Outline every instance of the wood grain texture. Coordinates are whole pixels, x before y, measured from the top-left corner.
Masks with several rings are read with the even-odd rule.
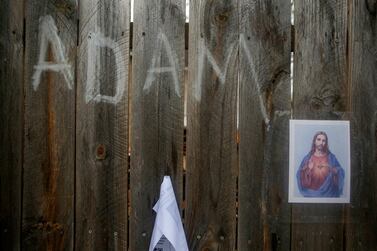
[[[236,209],[237,137],[236,125],[237,103],[238,55],[238,41],[239,29],[237,1],[216,1],[196,0],[190,2],[190,19],[189,42],[189,73],[187,119],[187,166],[186,195],[187,207],[185,221],[190,250],[234,250],[236,241]]]
[[[127,250],[127,210],[128,166],[128,82],[130,0],[97,1],[83,0],[80,3],[79,54],[77,116],[77,142],[76,161],[77,165],[76,190],[76,250]]]
[[[164,175],[170,175],[179,207],[182,201],[183,141],[183,122],[184,112],[183,107],[184,89],[185,17],[185,1],[179,0],[135,1],[133,35],[133,64],[131,100],[132,104],[131,111],[131,187],[130,242],[130,250],[148,250],[156,214],[152,209],[159,197],[160,186]]]
[[[1,0],[0,5],[2,8],[0,16],[0,113],[1,120],[0,125],[0,165],[1,169],[0,182],[0,250],[20,250],[21,202],[22,159],[23,125],[23,70],[24,48],[23,42],[24,22],[24,5],[22,1],[15,1]]]
[[[377,171],[376,173],[377,153],[376,149],[377,143],[377,104],[376,100],[377,94],[376,82],[377,78],[377,63],[376,59],[377,53],[377,5],[376,1],[366,1],[354,0],[349,2],[349,11],[350,15],[349,26],[349,48],[348,52],[349,60],[348,78],[350,85],[350,94],[349,105],[351,125],[351,168],[352,172],[351,181],[351,204],[347,207],[346,216],[345,250],[375,250],[377,246],[377,201],[375,190],[377,192]]]
[[[74,162],[75,154],[74,150],[75,140],[75,90],[67,88],[68,84],[63,74],[51,71],[42,72],[39,85],[35,90],[32,85],[35,73],[39,64],[39,56],[43,51],[43,39],[48,45],[46,55],[42,60],[52,64],[61,63],[57,55],[57,43],[45,40],[44,34],[53,37],[52,30],[56,27],[61,43],[65,48],[63,54],[73,70],[72,75],[74,76],[76,49],[76,39],[77,7],[74,1],[27,1],[26,10],[25,91],[25,113],[23,199],[22,226],[22,250],[73,250],[74,226]],[[48,26],[49,30],[42,31]]]
[[[295,1],[295,32],[293,104],[294,119],[347,119],[344,115],[347,110],[346,106],[348,98],[346,45],[347,47],[347,3],[343,1],[331,1]],[[292,206],[292,250],[343,250],[344,215],[343,204],[303,204]]]
[[[239,128],[240,141],[239,148],[239,185],[238,194],[239,198],[238,219],[238,250],[267,250],[276,249],[289,250],[290,241],[290,208],[287,202],[288,146],[288,122],[290,115],[290,53],[291,49],[290,32],[290,1],[271,0],[267,1],[239,1],[240,27],[240,67],[239,71],[240,91],[240,105]]]

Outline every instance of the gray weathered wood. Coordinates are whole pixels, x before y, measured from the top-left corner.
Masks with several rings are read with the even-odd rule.
[[[294,119],[346,119],[341,115],[347,111],[346,104],[348,97],[347,76],[346,72],[347,68],[346,48],[347,42],[347,3],[343,1],[295,1],[295,41],[293,103]],[[316,204],[298,205],[292,206],[292,240],[291,249],[296,250],[324,250],[343,249],[343,226],[344,218],[343,204]]]
[[[33,0],[27,2],[26,8],[25,81],[25,111],[23,195],[22,228],[22,250],[72,250],[74,235],[74,188],[75,102],[74,75],[76,51],[76,41],[77,7],[74,1],[61,1],[57,2]],[[43,25],[46,29],[47,36],[54,37],[53,31],[56,27],[58,35],[61,41],[61,47],[57,40],[53,42],[44,40],[48,45],[47,56],[41,60],[55,64],[68,63],[71,68],[71,78],[68,82],[62,73],[49,71],[44,71],[40,77],[39,86],[33,87],[36,72],[40,53],[43,53]],[[59,51],[65,56],[66,62],[59,58]],[[73,84],[72,89],[67,88],[69,84]]]
[[[128,161],[128,82],[130,0],[97,1],[83,0],[80,3],[79,56],[77,115],[77,139],[76,214],[76,229],[75,250],[127,250],[127,215]],[[94,85],[94,89],[89,88]]]
[[[0,165],[1,169],[0,182],[0,250],[20,250],[21,203],[22,150],[23,126],[23,64],[24,54],[23,35],[24,29],[23,25],[24,13],[23,11],[24,7],[23,1],[14,1],[4,0],[0,2],[1,9],[0,20],[0,116],[1,120],[0,125]]]
[[[131,100],[132,104],[131,113],[131,203],[130,226],[130,250],[147,250],[149,246],[155,218],[155,214],[152,209],[159,196],[160,186],[164,175],[170,175],[172,180],[178,204],[182,201],[183,141],[183,100],[184,96],[185,10],[185,1],[179,0],[135,1],[133,35],[133,58],[132,89]]]
[[[186,194],[187,207],[185,217],[186,231],[189,242],[190,250],[234,250],[236,241],[236,206],[237,138],[236,124],[237,98],[238,44],[239,27],[237,1],[216,1],[196,0],[190,2],[189,61],[188,105],[187,110],[187,171]]]
[[[376,156],[377,158],[377,112],[377,90],[376,86],[377,74],[377,63],[376,59],[377,55],[377,6],[375,1],[368,1],[352,0],[349,6],[350,19],[349,26],[349,48],[348,52],[349,58],[348,80],[350,85],[349,113],[349,117],[351,121],[351,166],[352,170],[351,183],[351,203],[347,208],[346,215],[345,250],[374,250],[377,246],[377,203],[376,195],[377,187]]]
[[[239,197],[238,220],[238,250],[248,250],[277,249],[288,250],[290,243],[290,208],[287,202],[288,146],[288,122],[290,115],[290,62],[291,40],[290,1],[270,0],[266,1],[240,1],[239,7],[240,23],[240,76],[240,106],[239,129],[240,140],[239,151],[239,186],[238,193]],[[278,247],[278,238],[280,242]]]

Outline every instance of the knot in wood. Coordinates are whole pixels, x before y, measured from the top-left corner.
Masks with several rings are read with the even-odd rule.
[[[314,98],[313,98],[311,102],[312,111],[313,110],[320,110],[322,106],[321,103],[322,103],[320,99]]]
[[[210,12],[214,23],[216,25],[222,27],[226,26],[230,20],[229,20],[231,16],[233,8],[231,5],[226,4],[224,5],[217,5],[210,7],[212,8]]]
[[[64,2],[60,2],[62,1],[54,3],[56,8],[60,13],[64,13],[68,18],[73,18],[77,9],[76,4],[72,2],[73,3]]]
[[[215,16],[215,21],[220,24],[222,24],[226,23],[229,17],[229,14],[226,12],[222,13],[221,13]]]
[[[64,229],[62,225],[62,224],[56,222],[46,221],[42,221],[33,225],[32,227],[35,229],[48,232],[55,232],[64,233]]]
[[[338,90],[333,89],[329,88],[324,88],[316,95],[311,98],[310,103],[312,110],[318,111],[321,110],[331,110],[338,105],[340,105],[339,101],[341,98]]]
[[[99,160],[104,160],[106,157],[106,150],[104,145],[102,144],[101,144],[97,146],[96,153],[96,158]]]
[[[371,15],[375,16],[377,12],[377,0],[365,0],[366,4],[366,7],[368,11]]]

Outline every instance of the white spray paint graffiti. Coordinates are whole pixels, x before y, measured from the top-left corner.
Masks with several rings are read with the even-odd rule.
[[[265,124],[268,125],[269,125],[270,120],[267,114],[266,108],[264,104],[263,96],[262,95],[260,86],[257,74],[255,69],[255,65],[252,59],[252,56],[250,50],[248,49],[244,34],[240,34],[240,47],[243,48],[244,52],[245,52],[251,68],[252,75],[256,84],[260,104],[262,116],[263,116]]]
[[[85,99],[87,104],[91,101],[117,104],[121,99],[125,91],[126,77],[126,71],[124,55],[120,51],[122,48],[119,44],[110,38],[103,35],[99,32],[90,33],[88,40],[88,60]],[[42,71],[52,71],[62,73],[69,89],[73,89],[73,76],[71,66],[67,61],[65,55],[65,49],[63,44],[57,33],[57,29],[54,19],[48,15],[40,18],[39,26],[40,32],[40,52],[38,64],[34,67],[35,71],[32,78],[34,90],[37,90],[40,83]],[[159,32],[157,39],[158,41],[158,47],[157,52],[153,55],[151,65],[143,89],[148,93],[156,77],[156,74],[169,73],[172,75],[175,91],[177,96],[181,97],[177,69],[177,58],[166,36],[163,32]],[[202,38],[199,43],[198,73],[196,81],[193,87],[193,95],[199,102],[201,98],[203,70],[206,58],[223,85],[225,82],[229,63],[234,50],[237,44],[232,44],[226,53],[226,59],[222,69],[216,61],[214,57],[206,46]],[[110,48],[113,52],[115,56],[116,66],[116,94],[113,96],[100,95],[100,81],[97,75],[100,71],[100,61],[99,48]],[[247,46],[244,34],[241,34],[239,42],[245,53],[249,62],[253,77],[257,86],[257,90],[262,114],[265,122],[268,125],[270,121],[264,103],[257,75],[250,51]],[[161,67],[157,67],[157,60],[161,57],[162,49],[164,49],[168,58],[169,66]],[[49,43],[51,47],[56,63],[45,61]]]
[[[169,42],[165,34],[160,32],[157,39],[158,43],[157,50],[153,55],[152,60],[151,67],[149,68],[147,77],[143,89],[145,91],[148,93],[154,81],[157,74],[167,73],[171,73],[173,79],[175,91],[178,97],[181,97],[178,76],[176,66],[177,57],[173,51]],[[166,67],[156,67],[157,61],[161,56],[162,47],[164,47],[167,56],[169,61],[170,66]]]
[[[110,38],[105,36],[99,32],[95,32],[90,34],[88,40],[88,61],[87,72],[86,91],[85,100],[88,104],[90,101],[112,103],[110,104],[117,104],[122,98],[123,94],[125,90],[126,78],[126,72],[125,61],[124,57],[122,53],[117,51],[122,49],[119,44]],[[110,48],[113,52],[115,56],[116,66],[116,93],[114,96],[100,95],[100,83],[98,75],[100,72],[100,61],[99,48],[106,48],[104,47]]]
[[[35,92],[38,89],[41,79],[42,72],[47,71],[60,72],[64,77],[66,82],[69,89],[72,89],[74,84],[72,71],[71,66],[67,61],[65,55],[65,49],[57,32],[58,31],[54,20],[50,15],[40,17],[39,24],[39,30],[40,52],[39,57],[38,64],[34,67],[35,71],[32,77],[32,85]],[[49,43],[51,45],[51,49],[56,63],[52,62],[45,61]]]
[[[228,67],[229,62],[234,49],[236,44],[231,45],[226,54],[226,60],[222,71],[221,69],[217,63],[215,59],[204,43],[204,39],[201,39],[199,43],[199,56],[200,54],[198,61],[198,73],[197,77],[196,84],[193,89],[193,94],[197,101],[201,101],[201,96],[202,80],[205,58],[207,58],[208,62],[211,64],[217,76],[219,77],[220,83],[224,84],[225,83]]]

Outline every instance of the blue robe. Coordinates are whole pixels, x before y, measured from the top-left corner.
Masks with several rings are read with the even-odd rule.
[[[338,184],[335,184],[333,181],[334,173],[330,171],[324,182],[318,190],[309,189],[302,187],[300,173],[301,171],[309,160],[311,156],[310,153],[305,156],[301,163],[296,175],[299,190],[301,194],[305,197],[339,197],[343,194],[344,178],[345,174],[344,170],[339,163],[334,154],[329,151],[328,158],[328,163],[331,168],[337,168]]]

